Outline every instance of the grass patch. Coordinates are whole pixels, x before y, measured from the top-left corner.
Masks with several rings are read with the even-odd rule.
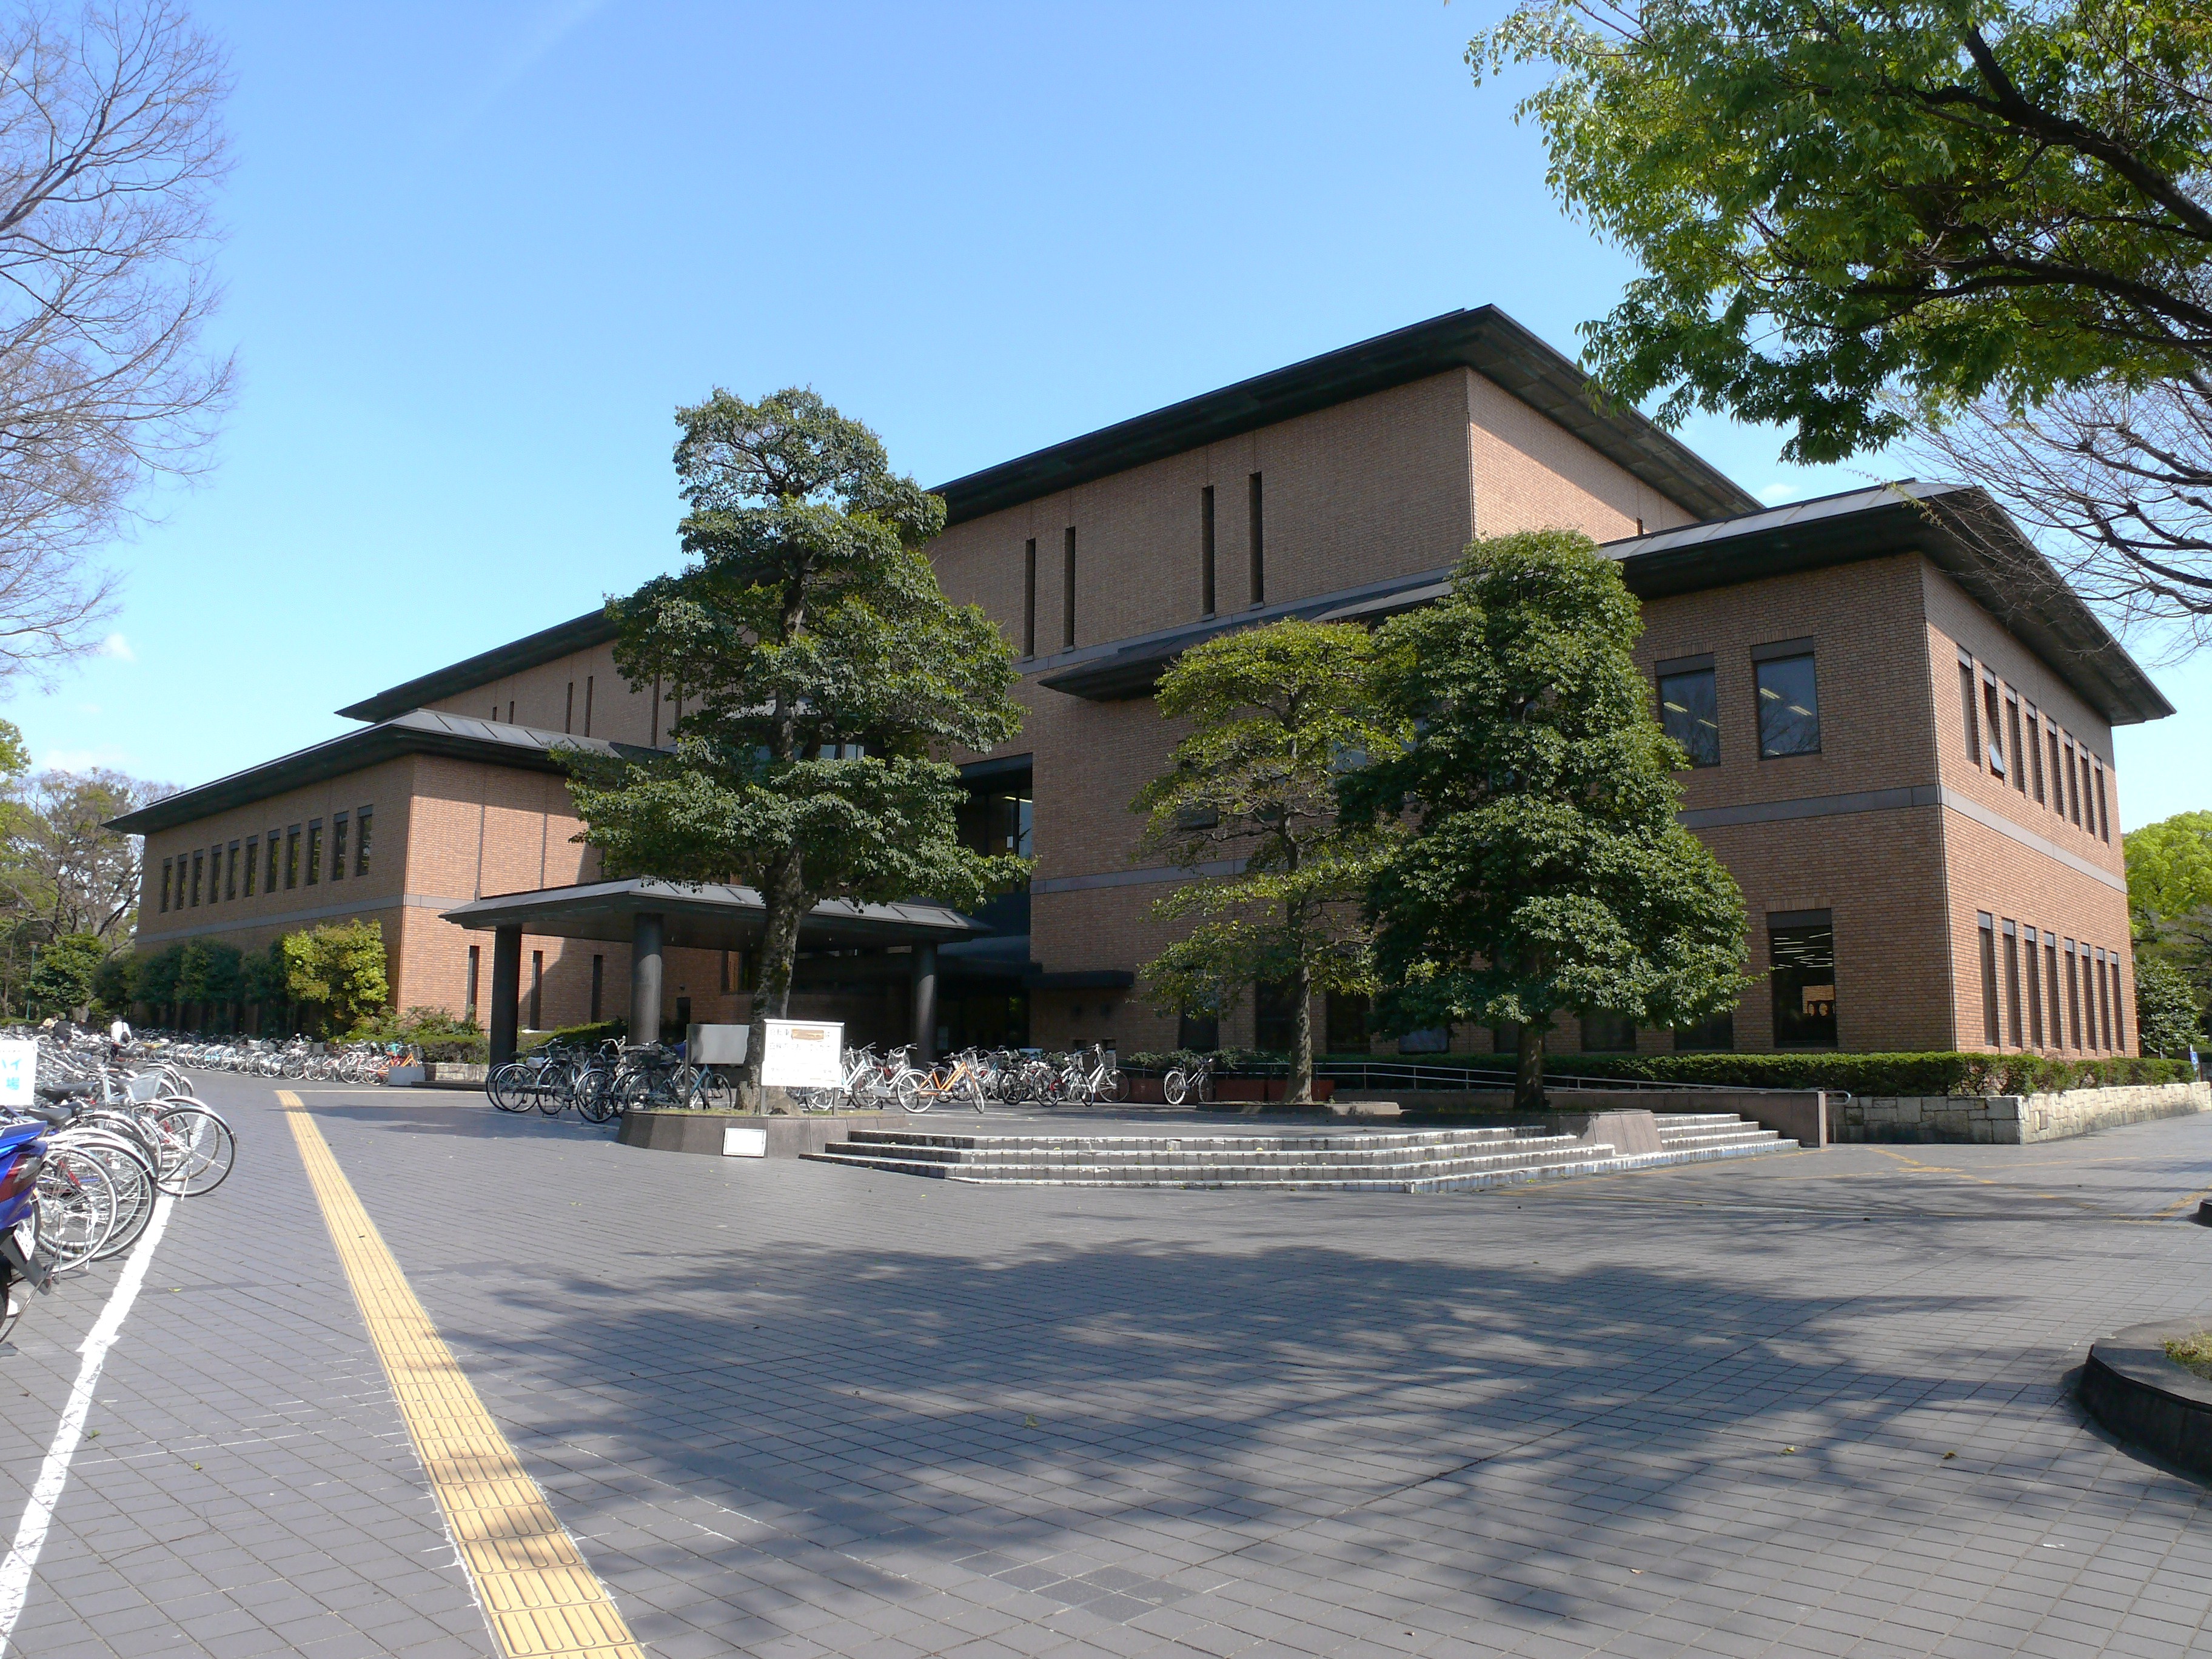
[[[2201,1331],[2190,1336],[2169,1340],[2164,1346],[2167,1356],[2200,1377],[2212,1382],[2212,1331]]]

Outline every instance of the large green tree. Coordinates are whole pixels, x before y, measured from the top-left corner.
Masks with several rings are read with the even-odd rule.
[[[2199,1006],[2212,994],[2212,811],[2179,813],[2128,833],[2124,841],[2130,914],[2139,970],[2156,965],[2171,969],[2190,986]]]
[[[2204,1009],[2203,999],[2187,973],[2159,957],[2143,954],[2135,963],[2136,1026],[2139,1048],[2143,1054],[2182,1058],[2193,1047],[2204,1047]]]
[[[52,939],[42,947],[25,979],[24,991],[27,1005],[39,1014],[65,1017],[92,1002],[94,976],[107,952],[102,940],[89,933],[70,933]]]
[[[1310,1005],[1315,993],[1365,994],[1374,989],[1370,952],[1357,908],[1396,821],[1378,816],[1357,827],[1341,823],[1334,789],[1340,775],[1374,757],[1395,754],[1411,735],[1407,721],[1375,708],[1376,641],[1364,627],[1288,620],[1218,637],[1186,653],[1163,677],[1156,698],[1162,716],[1189,724],[1164,773],[1139,792],[1133,808],[1148,815],[1142,850],[1194,873],[1153,907],[1164,919],[1205,918],[1146,966],[1146,982],[1154,999],[1168,1008],[1227,1010],[1256,981],[1285,987],[1294,1014],[1288,1100],[1310,1101],[1313,1065]]]
[[[1792,458],[1829,462],[1916,432],[2041,527],[2074,533],[2057,556],[2094,593],[2132,611],[2212,623],[2212,28],[2198,0],[1530,0],[1469,47],[1478,76],[1533,59],[1556,70],[1519,108],[1541,125],[1554,193],[1644,267],[1610,316],[1586,329],[1591,363],[1609,391],[1632,401],[1660,393],[1662,421],[1702,408],[1784,426]]]
[[[1010,647],[981,608],[949,603],[921,550],[944,526],[944,502],[891,470],[879,439],[808,390],[788,389],[750,403],[723,392],[679,412],[676,465],[689,510],[679,527],[687,567],[612,603],[617,663],[634,684],[653,684],[677,706],[669,750],[610,759],[568,751],[571,786],[588,843],[599,848],[609,871],[750,884],[766,907],[744,1095],[757,1101],[766,1019],[786,1014],[800,922],[811,906],[834,897],[870,902],[925,896],[963,906],[1025,878],[1025,860],[976,854],[958,842],[954,815],[964,794],[947,749],[990,750],[1019,729]]]
[[[1656,725],[1651,689],[1632,659],[1641,617],[1615,566],[1580,534],[1552,530],[1478,541],[1467,550],[1449,598],[1384,626],[1379,689],[1383,710],[1419,732],[1410,748],[1345,776],[1346,809],[1372,821],[1402,815],[1408,830],[1370,886],[1382,1030],[1401,1031],[1464,1022],[1519,1025],[1516,1105],[1541,1106],[1546,1037],[1558,1013],[1608,1014],[1662,1028],[1695,1024],[1735,1006],[1744,987],[1745,912],[1740,891],[1712,854],[1676,820],[1684,756]]]

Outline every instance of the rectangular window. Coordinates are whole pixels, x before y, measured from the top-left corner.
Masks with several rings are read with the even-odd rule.
[[[218,903],[221,899],[223,848],[218,844],[210,849],[208,858],[207,902],[210,906]]]
[[[2081,823],[2081,791],[2076,767],[2077,752],[2069,737],[2065,742],[2066,773],[2068,803],[2067,815],[2077,827]]]
[[[472,1022],[475,1018],[478,1003],[480,963],[480,947],[473,945],[468,947],[464,1012],[464,1018]]]
[[[2044,1047],[2042,1002],[2038,930],[2033,927],[2024,927],[2022,941],[2026,962],[2027,1016],[2028,1046],[2036,1048]]]
[[[2007,769],[2003,743],[2004,739],[1998,705],[1998,687],[1995,678],[1985,678],[1983,684],[1983,708],[1987,720],[1988,759],[1990,770],[2000,777],[2004,776]]]
[[[1070,526],[1064,532],[1063,559],[1062,625],[1063,648],[1073,648],[1076,643],[1076,529]]]
[[[192,854],[191,871],[190,906],[196,908],[200,905],[204,868],[204,853],[197,850]]]
[[[2063,818],[2065,810],[2064,775],[2061,763],[2060,733],[2057,726],[2047,720],[2045,724],[2045,744],[2048,753],[2051,788],[2051,805]]]
[[[227,852],[225,884],[226,902],[234,901],[238,897],[238,878],[241,842],[234,840],[229,843]]]
[[[2113,951],[2109,958],[2114,1043],[2115,1049],[2124,1050],[2127,1046],[2124,1021],[2124,988],[2118,951]]]
[[[1368,1051],[1372,1044],[1369,1027],[1371,1000],[1364,994],[1331,992],[1326,996],[1325,1040],[1328,1053],[1359,1053]]]
[[[1492,1052],[1496,1054],[1517,1056],[1522,1029],[1518,1024],[1508,1023],[1491,1027]]]
[[[1633,1052],[1636,1047],[1636,1024],[1632,1018],[1595,1012],[1581,1016],[1581,1050],[1590,1053],[1617,1053]]]
[[[364,805],[357,809],[355,815],[356,823],[356,848],[355,861],[355,876],[366,877],[370,871],[373,808]]]
[[[264,884],[264,892],[272,894],[278,890],[280,884],[280,831],[272,826],[266,837],[266,878]]]
[[[1761,757],[1777,757],[1818,752],[1820,748],[1815,663],[1809,639],[1757,648],[1753,650]]]
[[[514,723],[516,703],[512,698],[508,702],[507,708],[507,723],[511,724]]]
[[[260,842],[258,836],[246,840],[244,852],[244,894],[248,899],[256,895],[259,865]]]
[[[1832,923],[1830,911],[1775,912],[1768,915],[1775,1047],[1779,1048],[1834,1048],[1838,1046],[1837,994]]]
[[[2108,843],[2111,840],[2109,815],[2106,786],[2106,775],[2102,764],[2099,762],[2094,773],[2094,799],[2100,839]]]
[[[1966,752],[1970,761],[1978,769],[1984,763],[1984,753],[1979,725],[1976,671],[1972,658],[1962,653],[1958,662]]]
[[[1720,763],[1716,678],[1712,659],[1709,657],[1668,660],[1656,665],[1662,723],[1667,735],[1682,747],[1693,767],[1717,766]]]
[[[1250,605],[1256,607],[1265,604],[1265,542],[1263,513],[1262,475],[1255,471],[1248,477],[1249,551]]]
[[[2074,939],[2067,939],[2063,942],[2067,1002],[2073,1047],[2078,1050],[2085,1048],[2082,1015],[2081,974],[2077,963],[2076,948]]]
[[[2007,730],[2009,745],[2008,754],[2012,763],[2011,770],[2012,781],[2016,790],[2025,796],[2027,786],[2027,769],[2021,762],[2023,754],[2021,710],[2017,699],[2008,695],[2006,700]]]
[[[592,957],[589,1011],[589,1019],[595,1024],[601,1018],[604,980],[605,957],[603,954],[595,953]]]
[[[1024,604],[1023,640],[1023,653],[1026,658],[1036,655],[1037,546],[1036,538],[1026,541],[1024,557]]]
[[[2027,713],[2027,753],[2030,764],[2033,799],[2039,805],[2046,800],[2042,746],[2039,736],[2039,726],[2038,714],[2033,705],[2029,705]]]
[[[1677,1028],[1673,1034],[1675,1052],[1730,1052],[1735,1048],[1733,1013],[1730,1010],[1696,1026]]]
[[[1985,1043],[1993,1048],[2000,1045],[1999,1001],[1997,959],[1992,916],[1986,913],[1978,913],[1978,927],[1983,1010],[1983,1034]]]
[[[284,888],[289,890],[296,889],[299,884],[301,826],[295,825],[289,827],[286,832],[284,865]]]
[[[532,1030],[542,1030],[542,999],[544,969],[544,951],[532,951],[531,980],[528,1003],[528,1025]]]
[[[161,866],[159,900],[159,911],[165,914],[169,910],[173,860],[165,859]]]
[[[344,812],[334,815],[331,830],[331,876],[334,882],[345,877],[349,850],[348,840],[350,825],[349,815]]]
[[[311,820],[307,827],[305,884],[310,886],[319,884],[321,878],[324,837],[324,828],[321,820]]]
[[[2018,930],[2015,921],[2007,919],[2002,925],[2008,1038],[2010,1046],[2017,1048],[2026,1047],[2024,1029]]]
[[[2050,1024],[2049,1047],[2063,1049],[2065,1045],[2064,1019],[2062,1000],[2057,937],[2045,930],[2043,936]]]
[[[572,680],[567,683],[563,728],[564,733],[573,733],[575,699],[575,686]]]
[[[733,952],[726,949],[720,951],[720,993],[724,995],[731,994],[733,989]]]
[[[1212,617],[1216,611],[1216,498],[1214,486],[1207,485],[1201,489],[1201,542],[1200,580],[1201,617]]]
[[[1397,1052],[1402,1054],[1449,1052],[1449,1036],[1448,1028],[1438,1026],[1409,1031],[1398,1038],[1396,1045]]]
[[[595,681],[595,675],[586,675],[584,714],[583,734],[588,736],[592,734]]]
[[[2098,994],[2098,1008],[2101,1042],[2100,1046],[2108,1050],[2115,1048],[2110,981],[2106,969],[2111,959],[2106,951],[2100,948],[2094,952],[2094,969]]]
[[[1212,1052],[1218,1049],[1218,1016],[1213,1012],[1183,1011],[1178,1018],[1177,1048],[1195,1053]]]
[[[1258,981],[1255,987],[1255,1048],[1267,1052],[1287,1052],[1293,1045],[1297,1007],[1293,988],[1285,982]]]

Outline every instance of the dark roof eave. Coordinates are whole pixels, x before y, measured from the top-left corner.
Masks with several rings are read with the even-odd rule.
[[[1458,310],[1177,403],[936,486],[953,525],[1206,445],[1459,368],[1472,369],[1577,437],[1701,520],[1755,509],[1756,499],[1633,408],[1594,403],[1588,380],[1575,363],[1493,306]]]
[[[618,629],[602,608],[436,670],[337,711],[341,717],[368,720],[380,720],[431,704],[473,688],[615,639]]]

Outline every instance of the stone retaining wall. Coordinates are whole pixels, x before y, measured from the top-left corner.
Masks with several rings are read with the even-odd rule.
[[[2197,1083],[2095,1088],[2026,1096],[1875,1097],[1830,1103],[1830,1134],[1838,1142],[1923,1142],[2021,1145],[2081,1135],[2100,1128],[2212,1110],[2212,1083]]]

